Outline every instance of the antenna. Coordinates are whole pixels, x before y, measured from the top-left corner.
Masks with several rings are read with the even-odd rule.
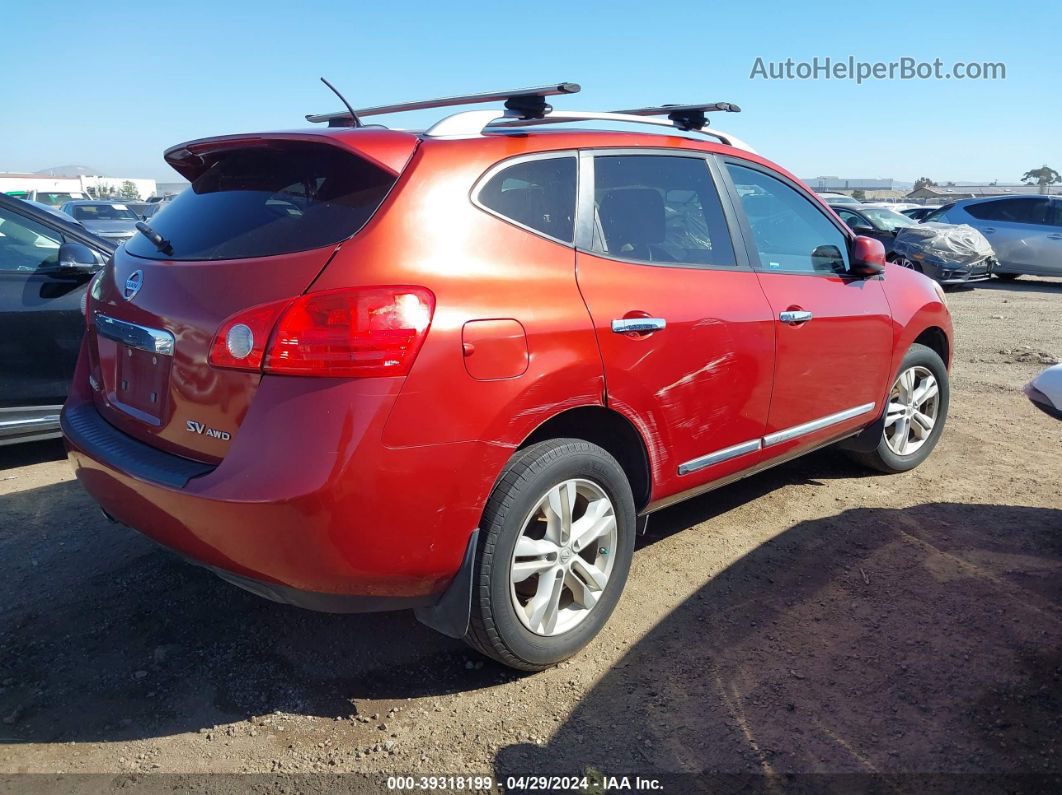
[[[347,118],[341,116],[329,119],[328,126],[335,127],[361,127],[361,121],[351,105],[335,86],[322,76],[320,79],[343,103],[349,111],[350,116]]]

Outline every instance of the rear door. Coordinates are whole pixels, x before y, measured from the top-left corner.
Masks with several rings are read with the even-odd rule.
[[[592,317],[604,363],[608,404],[638,423],[654,460],[654,500],[671,495],[746,467],[759,447],[769,409],[775,333],[770,308],[743,251],[733,245],[728,218],[732,210],[721,201],[705,155],[670,150],[606,150],[581,154],[577,271],[579,287]]]
[[[1009,197],[983,202],[971,203],[961,209],[973,219],[972,224],[982,232],[991,244],[1002,266],[999,270],[1023,273],[1050,273],[1049,259],[1055,242],[1048,236],[1061,230],[1057,227],[1049,226],[1050,202],[1047,197]]]
[[[777,336],[773,395],[764,440],[766,449],[776,448],[779,454],[801,450],[870,422],[880,410],[891,368],[893,341],[891,314],[879,277],[861,278],[849,273],[848,237],[833,217],[800,186],[774,172],[750,162],[733,159],[724,164],[730,187],[740,207],[749,254],[770,305]]]
[[[0,408],[58,406],[65,400],[69,381],[73,374],[85,324],[80,305],[91,272],[59,268],[59,248],[66,238],[55,226],[12,209],[6,204],[0,204]]]

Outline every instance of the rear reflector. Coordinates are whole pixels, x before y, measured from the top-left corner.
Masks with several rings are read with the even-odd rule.
[[[232,316],[220,326],[211,347],[210,362],[213,366],[262,371],[275,374],[327,377],[366,377],[404,375],[408,372],[426,336],[434,311],[434,295],[426,288],[407,286],[374,286],[315,292],[297,298],[254,307]]]

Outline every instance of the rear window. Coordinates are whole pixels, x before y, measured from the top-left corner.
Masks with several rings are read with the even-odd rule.
[[[126,250],[134,255],[153,259],[208,260],[260,257],[308,250],[336,243],[353,235],[370,219],[393,185],[397,177],[358,157],[327,145],[288,144],[281,147],[256,148],[227,152],[219,158],[189,186],[150,219],[150,226],[172,244],[172,255],[162,254],[144,235],[135,235],[126,245]]]

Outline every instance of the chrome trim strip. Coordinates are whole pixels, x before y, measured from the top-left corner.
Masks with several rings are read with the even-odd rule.
[[[875,408],[876,403],[867,403],[826,416],[806,423],[781,430],[763,437],[763,446],[767,447],[781,443],[822,429],[869,412]]]
[[[102,336],[134,348],[161,355],[172,356],[174,349],[174,337],[170,332],[150,328],[119,320],[97,313],[95,317],[95,331]]]
[[[761,439],[754,439],[725,448],[681,464],[678,468],[678,474],[683,475],[694,472],[711,465],[742,455],[760,450],[762,446]]]
[[[27,419],[0,421],[0,428],[19,427],[26,427],[41,424],[56,424],[59,420],[59,414],[54,415],[48,415],[40,417]]]

